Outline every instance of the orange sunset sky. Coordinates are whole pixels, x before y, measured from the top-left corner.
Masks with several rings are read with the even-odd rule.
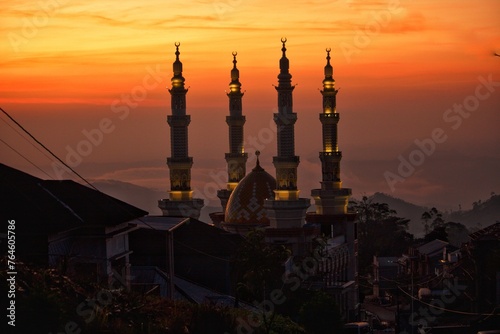
[[[440,209],[470,208],[472,202],[500,191],[500,58],[492,55],[500,50],[500,0],[313,0],[305,2],[249,0],[163,1],[103,1],[57,0],[23,1],[4,0],[0,3],[1,15],[0,105],[36,137],[87,178],[127,182],[161,191],[167,196],[169,172],[164,159],[170,154],[169,129],[165,118],[170,112],[170,96],[166,88],[170,86],[176,41],[181,43],[180,49],[187,86],[187,111],[192,120],[189,130],[190,155],[194,157],[192,184],[197,196],[205,198],[206,206],[220,206],[214,190],[224,187],[225,154],[228,150],[227,129],[228,100],[225,94],[230,78],[232,51],[238,51],[238,64],[244,97],[246,152],[260,150],[262,166],[273,175],[272,156],[276,154],[275,124],[271,121],[277,106],[276,84],[282,36],[287,36],[287,54],[294,85],[294,110],[298,115],[296,126],[296,152],[301,158],[298,178],[302,197],[310,197],[310,189],[319,187],[321,169],[318,153],[321,149],[321,125],[318,118],[322,105],[320,92],[327,46],[332,48],[332,62],[337,88],[337,110],[340,114],[339,145],[343,153],[341,172],[344,187],[351,187],[356,197],[379,191],[420,204],[436,206]],[[50,159],[32,146],[4,114],[0,115],[0,162],[43,178],[58,178]],[[440,135],[414,171],[403,177],[398,174],[400,159],[416,158],[417,142],[429,143],[436,128]],[[80,159],[67,156],[72,150],[83,149],[88,134],[101,126],[105,129]],[[387,175],[399,175],[399,179],[390,184]],[[64,178],[76,179],[71,173],[63,173]],[[253,167],[254,160],[249,159],[248,170]]]

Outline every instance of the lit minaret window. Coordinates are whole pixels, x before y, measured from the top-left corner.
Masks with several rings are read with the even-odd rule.
[[[187,216],[198,218],[204,201],[200,199],[193,199],[191,187],[191,170],[193,163],[193,158],[188,156],[188,126],[191,120],[189,115],[186,114],[186,96],[187,90],[184,85],[185,80],[182,74],[182,64],[179,58],[180,53],[179,50],[180,43],[175,43],[176,50],[175,54],[176,58],[173,64],[173,76],[171,79],[172,88],[168,90],[171,95],[171,115],[167,115],[167,121],[170,127],[171,157],[167,157],[167,164],[170,171],[170,183],[169,200],[164,199],[159,201],[159,206],[165,215],[174,216]]]
[[[293,200],[298,199],[297,180],[297,168],[299,164],[299,157],[295,155],[294,132],[294,125],[297,119],[297,115],[293,111],[293,106],[292,93],[295,87],[291,83],[292,76],[289,71],[289,61],[286,55],[286,38],[282,38],[282,56],[279,63],[280,67],[280,72],[278,76],[278,86],[275,87],[278,93],[278,113],[274,113],[274,120],[277,126],[277,156],[273,157],[273,163],[276,169],[276,174],[277,188],[275,192],[275,200]]]

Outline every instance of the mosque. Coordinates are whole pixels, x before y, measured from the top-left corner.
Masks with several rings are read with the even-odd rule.
[[[343,188],[340,176],[340,163],[342,155],[338,145],[337,129],[340,117],[336,109],[336,99],[338,91],[335,87],[330,55],[331,49],[327,48],[322,95],[323,109],[319,116],[322,127],[322,150],[319,154],[322,171],[321,189],[312,189],[311,196],[315,202],[316,211],[306,212],[310,205],[310,198],[300,198],[297,186],[297,171],[300,159],[295,153],[294,128],[298,115],[293,112],[293,89],[286,50],[286,38],[282,38],[282,55],[279,62],[278,84],[275,88],[278,96],[278,112],[273,115],[277,130],[277,155],[273,157],[275,178],[260,166],[258,150],[255,166],[246,174],[246,164],[248,157],[243,145],[245,117],[243,113],[240,77],[237,65],[237,53],[233,51],[233,64],[229,86],[229,115],[225,117],[229,130],[229,152],[224,155],[227,165],[227,187],[216,192],[221,203],[222,211],[209,214],[213,225],[232,233],[244,235],[255,229],[263,229],[267,242],[287,246],[297,260],[311,254],[314,242],[320,238],[326,241],[322,257],[318,261],[318,283],[336,297],[339,305],[350,312],[354,312],[358,303],[357,241],[356,214],[347,210],[351,189]],[[186,96],[185,79],[182,74],[183,65],[180,60],[179,43],[175,43],[175,58],[171,83],[171,113],[167,119],[170,129],[171,156],[166,159],[170,173],[170,184],[169,199],[158,200],[163,216],[190,217],[198,220],[204,199],[194,198],[190,185],[193,160],[188,154],[188,128],[191,116],[186,113]]]

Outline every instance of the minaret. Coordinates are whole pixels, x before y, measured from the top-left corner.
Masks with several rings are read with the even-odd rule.
[[[294,125],[297,119],[297,115],[293,111],[292,93],[295,87],[291,83],[292,76],[289,71],[289,61],[286,55],[286,38],[282,38],[282,56],[279,63],[280,67],[280,72],[278,76],[278,86],[275,87],[278,93],[278,113],[274,113],[274,118],[277,128],[277,156],[273,157],[273,163],[276,169],[276,181],[277,185],[274,191],[275,195],[274,200],[267,200],[265,205],[270,221],[270,228],[277,228],[281,229],[294,228],[300,228],[304,225],[305,211],[310,205],[309,199],[303,198],[299,198],[299,191],[297,188],[297,168],[299,164],[299,157],[295,155],[294,134]]]
[[[295,87],[291,85],[291,80],[292,76],[289,72],[289,61],[286,55],[286,38],[282,38],[282,56],[280,60],[280,73],[278,76],[278,86],[274,88],[278,91],[278,113],[274,113],[274,118],[277,128],[277,156],[273,157],[273,163],[276,169],[277,188],[275,192],[275,200],[294,200],[298,198],[297,181],[297,168],[299,164],[299,157],[295,155],[294,132],[294,125],[297,119],[297,115],[293,111],[293,106],[292,93]]]
[[[237,185],[243,178],[246,174],[246,163],[248,156],[244,151],[243,140],[244,142],[244,126],[246,119],[242,114],[242,98],[244,94],[241,91],[241,84],[239,80],[239,71],[236,65],[238,60],[236,60],[237,52],[233,52],[233,67],[231,71],[231,81],[229,84],[229,91],[227,95],[229,99],[229,116],[225,117],[229,128],[229,153],[225,153],[225,159],[227,163],[228,180],[227,181],[227,188],[219,190],[217,194],[221,202],[223,212],[225,212],[228,199],[231,193]]]
[[[176,59],[173,65],[173,70],[174,74],[171,79],[172,87],[169,91],[171,95],[171,108],[172,114],[167,116],[167,121],[170,127],[171,151],[171,157],[167,158],[167,162],[170,172],[170,184],[169,199],[165,199],[159,200],[159,207],[162,211],[164,216],[178,216],[198,218],[203,204],[203,200],[192,197],[193,192],[190,185],[191,179],[191,169],[193,162],[193,158],[188,156],[188,126],[190,123],[190,115],[186,115],[186,94],[188,90],[184,86],[185,79],[182,75],[182,64],[179,58],[180,53],[179,50],[180,43],[175,42],[176,52]]]
[[[332,265],[331,259],[336,256],[326,257],[323,265],[322,274],[325,280],[337,284],[345,284],[346,288],[342,293],[347,303],[345,307],[349,310],[356,310],[358,303],[358,280],[357,261],[358,249],[356,221],[356,213],[347,211],[349,197],[351,196],[351,189],[343,188],[340,178],[340,163],[342,155],[338,147],[337,128],[340,117],[336,109],[336,98],[338,91],[335,87],[335,81],[333,77],[333,69],[330,63],[330,48],[327,48],[326,64],[324,71],[323,90],[321,91],[323,103],[323,112],[318,115],[322,125],[322,150],[319,154],[322,167],[321,189],[312,189],[311,194],[315,201],[316,212],[307,212],[306,222],[321,226],[322,235],[345,241],[342,246],[345,250],[345,260],[340,260],[341,266]],[[347,282],[355,282],[351,286]]]
[[[323,151],[319,153],[322,166],[322,174],[321,189],[313,189],[311,195],[315,201],[317,214],[334,215],[347,213],[348,200],[351,195],[351,189],[346,188],[342,188],[342,183],[340,179],[340,163],[342,154],[338,147],[337,127],[340,117],[336,110],[336,96],[338,91],[335,87],[335,81],[333,78],[333,69],[330,63],[330,53],[331,49],[327,47],[327,63],[324,69],[325,78],[323,81],[323,89],[321,93],[323,97],[323,111],[319,116],[322,126],[322,131]]]

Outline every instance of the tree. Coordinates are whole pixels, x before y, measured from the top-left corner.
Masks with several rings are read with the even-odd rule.
[[[280,287],[282,283],[281,278],[284,271],[283,265],[290,255],[290,251],[284,245],[274,245],[266,243],[263,231],[256,230],[249,233],[246,239],[238,251],[236,259],[236,263],[238,286],[237,288],[238,296],[250,302],[256,300],[261,301],[266,299],[266,294],[273,289]]]
[[[444,220],[442,216],[442,213],[438,211],[435,207],[432,207],[429,211],[425,211],[422,215],[421,218],[423,221],[424,228],[425,234],[426,235],[430,233],[431,229],[435,229],[442,226],[444,224]],[[430,220],[430,225],[429,223]]]
[[[424,241],[427,242],[437,239],[449,242],[452,245],[458,247],[463,243],[469,241],[469,232],[465,225],[460,223],[452,222],[447,222],[437,226],[424,237]]]
[[[430,213],[426,211],[422,214],[421,218],[423,221],[425,235],[427,235],[429,233],[430,229],[430,224],[428,223],[429,221],[432,217]]]
[[[357,211],[358,215],[358,255],[359,269],[361,276],[371,274],[372,272],[372,260],[374,255],[381,256],[397,256],[404,252],[413,241],[413,235],[407,232],[409,220],[397,216],[397,212],[389,207],[387,203],[374,203],[364,195],[361,202],[354,202],[354,207]]]

